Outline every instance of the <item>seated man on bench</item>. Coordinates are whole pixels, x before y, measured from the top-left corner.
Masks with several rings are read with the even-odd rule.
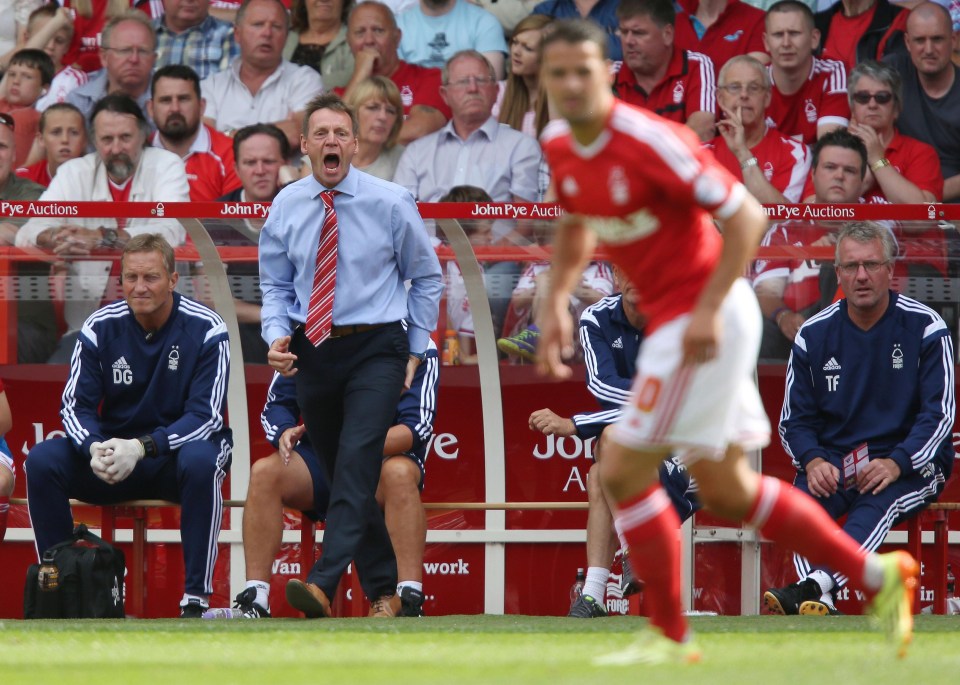
[[[297,403],[295,380],[275,373],[261,418],[268,440],[279,450],[253,463],[243,520],[243,534],[247,587],[236,597],[234,609],[209,611],[204,618],[262,618],[270,616],[269,595],[273,561],[280,551],[282,536],[282,506],[297,509],[314,521],[324,520],[330,493],[328,477],[306,434]],[[424,362],[419,365],[410,388],[401,394],[394,423],[387,433],[376,499],[385,514],[386,524],[397,560],[398,584],[394,600],[371,610],[371,617],[423,616],[422,574],[427,523],[421,500],[426,453],[432,433],[437,398],[439,363],[436,345],[430,341]]]
[[[598,436],[594,457],[596,463],[591,466],[587,481],[589,507],[587,522],[587,575],[582,593],[571,605],[568,616],[575,618],[595,618],[607,615],[605,598],[610,568],[619,545],[614,529],[612,509],[600,485],[599,471],[604,431],[620,418],[623,406],[628,400],[645,321],[638,311],[639,293],[618,267],[612,271],[617,294],[603,298],[585,309],[580,317],[579,334],[584,354],[588,388],[601,406],[601,411],[577,414],[570,418],[562,418],[548,408],[535,411],[529,416],[528,427],[545,435],[578,436],[585,440]],[[660,468],[660,481],[682,522],[701,508],[696,498],[696,486],[678,458],[665,459]],[[632,577],[629,567],[628,555],[624,553],[622,585],[624,595],[632,594],[640,589],[640,581]]]
[[[953,345],[944,319],[926,305],[889,289],[896,249],[891,231],[873,222],[855,222],[844,225],[836,244],[835,271],[846,296],[804,322],[796,335],[788,365],[779,432],[786,451],[797,470],[794,486],[814,497],[836,519],[846,515],[843,529],[866,550],[875,552],[894,525],[916,514],[940,494],[953,466],[952,428],[955,410]],[[804,557],[793,556],[800,582],[766,591],[763,602],[771,613],[821,615],[838,613],[834,599],[846,579],[827,569],[812,567]]]
[[[73,526],[70,497],[101,506],[142,498],[158,498],[181,503],[181,525],[186,587],[180,606],[180,618],[199,618],[209,605],[222,515],[222,484],[231,463],[233,440],[224,418],[230,360],[227,327],[219,315],[203,305],[173,291],[178,281],[173,249],[161,235],[140,234],[127,241],[121,256],[121,281],[124,299],[100,308],[84,322],[75,345],[60,411],[67,437],[45,440],[30,450],[25,465],[28,505],[39,556],[54,544],[70,539]]]

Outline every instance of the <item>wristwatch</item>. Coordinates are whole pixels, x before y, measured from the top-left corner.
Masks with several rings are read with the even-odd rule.
[[[114,228],[101,227],[102,239],[101,237],[100,246],[104,248],[114,248],[118,246],[118,231]]]

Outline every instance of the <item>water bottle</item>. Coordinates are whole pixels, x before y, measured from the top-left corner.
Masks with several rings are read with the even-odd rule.
[[[955,595],[955,577],[952,571],[951,564],[948,563],[946,573],[946,598],[953,598]]]
[[[47,550],[43,555],[37,578],[39,590],[36,598],[38,615],[47,618],[61,618],[62,612],[60,586],[60,571],[56,563],[54,552]]]
[[[581,597],[585,581],[585,572],[583,568],[578,568],[575,581],[570,590],[570,602],[571,606]]]
[[[59,590],[59,570],[56,564],[54,553],[49,550],[44,553],[38,573],[38,584],[41,592],[53,592]]]
[[[444,366],[457,365],[460,363],[460,353],[459,342],[456,331],[448,329],[445,335],[442,353],[442,362]]]

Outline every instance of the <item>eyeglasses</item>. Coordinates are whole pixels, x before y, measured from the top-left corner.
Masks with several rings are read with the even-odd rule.
[[[862,266],[867,273],[875,273],[879,271],[881,267],[889,264],[889,260],[883,261],[873,261],[851,262],[837,265],[841,272],[848,276],[856,275]]]
[[[875,100],[878,105],[885,105],[889,103],[893,100],[893,93],[889,91],[880,91],[875,93],[871,93],[866,91],[857,91],[852,94],[853,101],[858,104],[865,105],[869,103],[871,99]]]
[[[0,113],[0,123],[9,127],[11,131],[15,131],[15,121],[13,117],[9,114],[5,113]]]
[[[749,96],[754,96],[767,90],[765,86],[759,83],[754,82],[749,84],[735,83],[717,86],[718,88],[733,96],[738,96],[745,90]]]
[[[135,54],[140,59],[145,59],[154,55],[154,51],[139,47],[114,48],[108,47],[102,47],[103,50],[115,53],[118,56],[123,59],[127,59]]]
[[[478,88],[482,88],[496,83],[495,79],[488,77],[479,77],[471,76],[459,80],[447,83],[445,86],[460,89],[464,89],[474,85]]]

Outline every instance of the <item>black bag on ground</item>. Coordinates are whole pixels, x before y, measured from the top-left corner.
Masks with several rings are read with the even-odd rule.
[[[74,531],[72,539],[54,545],[45,551],[41,563],[31,565],[28,570],[24,590],[24,619],[59,618],[124,618],[124,586],[125,560],[123,552],[90,532],[84,524],[79,524]],[[50,568],[50,561],[57,569]]]

